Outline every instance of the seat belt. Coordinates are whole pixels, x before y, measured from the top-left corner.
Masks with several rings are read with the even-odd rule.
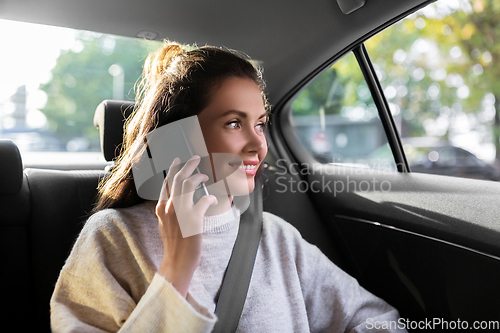
[[[262,213],[263,209],[262,196],[262,187],[260,181],[256,181],[254,190],[250,195],[250,205],[246,211],[241,215],[240,225],[235,243],[223,282],[219,298],[216,307],[215,313],[218,319],[212,332],[222,333],[231,332],[235,332],[238,326],[245,301],[261,236],[263,220]]]

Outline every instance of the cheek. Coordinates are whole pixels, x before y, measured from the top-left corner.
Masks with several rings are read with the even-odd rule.
[[[202,130],[206,146],[209,153],[220,152],[221,152],[222,147],[224,146],[220,131],[216,131],[210,128],[203,128],[203,126],[202,125]]]
[[[267,140],[265,136],[263,136],[262,143],[262,148],[260,153],[258,154],[261,155],[261,159],[262,161],[267,154],[268,150]]]
[[[242,141],[240,136],[235,134],[231,135],[225,134],[219,130],[209,133],[205,137],[205,142],[209,153],[231,153],[238,154],[238,153],[242,146]]]
[[[207,140],[206,141],[207,149],[209,153],[236,153],[238,145],[237,142],[239,141],[234,138],[230,139],[224,136],[218,135],[220,136],[214,136]]]

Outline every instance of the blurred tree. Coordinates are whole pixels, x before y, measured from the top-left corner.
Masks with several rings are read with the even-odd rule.
[[[470,102],[475,103],[480,103],[479,96],[489,93],[493,94],[495,109],[493,123],[493,141],[495,145],[496,154],[496,158],[500,160],[500,82],[498,79],[500,75],[500,26],[498,23],[500,16],[500,2],[495,0],[471,0],[472,9],[468,11],[459,11],[454,15],[446,17],[443,21],[447,24],[456,35],[457,44],[463,49],[467,59],[465,62],[472,72],[481,73],[481,79],[468,78],[474,86],[475,98]]]
[[[500,27],[497,23],[500,16],[500,2],[492,0],[458,0],[453,2],[438,2],[430,5],[402,20],[365,42],[393,113],[400,127],[402,137],[414,137],[431,136],[452,139],[466,131],[473,132],[485,143],[495,143],[497,158],[500,158],[500,83],[497,79],[500,74]],[[315,115],[323,107],[325,114],[340,113],[341,106],[347,106],[362,102],[369,104],[364,95],[366,85],[353,56],[343,58],[315,80],[297,97],[292,106],[295,115]]]
[[[42,111],[48,119],[50,129],[64,145],[73,139],[86,138],[82,141],[89,140],[90,149],[99,150],[99,141],[98,132],[93,123],[94,112],[98,104],[104,100],[113,98],[113,77],[108,70],[113,64],[117,64],[124,70],[123,95],[126,99],[131,100],[135,98],[133,88],[142,71],[143,62],[148,53],[158,48],[158,44],[150,41],[105,35],[89,32],[80,32],[77,36],[75,46],[70,50],[62,51],[51,73],[52,77],[50,81],[40,87],[48,96],[47,102]]]
[[[389,99],[400,108],[402,119],[402,136],[419,136],[428,135],[448,138],[464,130],[464,124],[459,124],[459,120],[467,119],[469,130],[480,134],[485,142],[494,142],[496,149],[496,157],[500,159],[500,82],[496,79],[500,73],[500,47],[497,43],[500,38],[500,26],[496,24],[500,13],[500,3],[492,0],[461,0],[454,2],[435,3],[389,28],[367,42],[367,47],[374,61],[383,72],[382,82]]]
[[[305,115],[317,115],[320,109],[323,109],[326,115],[331,114],[340,114],[343,107],[357,106],[360,103],[367,102],[373,104],[369,95],[361,93],[359,97],[361,87],[368,89],[354,55],[350,53],[332,66],[314,80],[297,96],[292,105],[293,111],[296,116]]]

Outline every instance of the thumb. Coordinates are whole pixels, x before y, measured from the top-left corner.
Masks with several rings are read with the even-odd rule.
[[[204,215],[210,206],[219,204],[217,198],[213,195],[205,195],[200,198],[196,205],[196,208]]]

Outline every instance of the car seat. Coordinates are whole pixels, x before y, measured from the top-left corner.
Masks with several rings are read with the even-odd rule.
[[[0,250],[1,284],[4,288],[3,294],[5,302],[2,314],[4,327],[13,327],[17,330],[33,332],[50,332],[50,311],[49,302],[60,271],[71,249],[73,243],[92,209],[98,183],[105,174],[104,170],[78,170],[68,171],[37,169],[23,169],[21,155],[16,145],[10,140],[0,140]]]

